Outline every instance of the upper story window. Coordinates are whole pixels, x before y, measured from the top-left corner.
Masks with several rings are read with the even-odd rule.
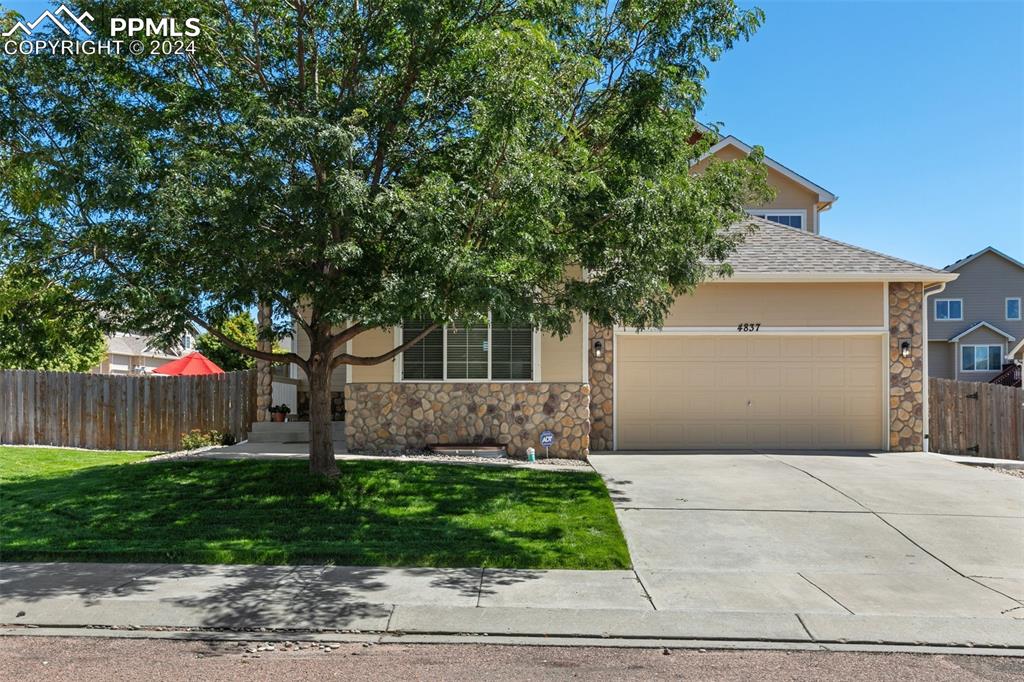
[[[1001,345],[966,345],[961,347],[961,371],[985,371],[1000,370],[1002,367],[1003,349]]]
[[[797,229],[804,229],[806,220],[806,211],[800,210],[749,210],[750,214],[770,221]]]
[[[497,322],[492,320],[491,324],[465,327],[446,326],[430,333],[417,344],[402,353],[402,379],[408,381],[428,380],[433,381],[531,381],[534,377],[534,331],[529,325]],[[402,343],[421,333],[425,326],[424,322],[410,322],[402,326]]]
[[[193,337],[189,334],[185,333],[181,340],[181,346],[183,350],[188,351],[192,350],[193,346]]]
[[[946,320],[957,321],[963,319],[963,304],[961,299],[936,299],[935,303],[934,316],[935,320]]]
[[[1005,320],[1022,320],[1021,311],[1021,297],[1013,297],[1011,298],[1006,298],[1005,303]]]

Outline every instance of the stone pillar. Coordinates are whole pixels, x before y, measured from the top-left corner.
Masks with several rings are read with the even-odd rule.
[[[589,379],[591,390],[591,430],[590,441],[591,451],[605,451],[613,449],[613,373],[614,335],[612,329],[599,327],[591,323],[589,330],[589,341],[587,350],[589,354]],[[602,341],[604,348],[604,357],[599,360],[593,356],[593,342],[598,339]]]
[[[918,282],[902,283],[889,283],[889,310],[890,422],[889,447],[892,452],[903,452],[923,451],[924,446],[924,383],[923,284]],[[911,345],[909,357],[903,357],[901,347],[903,340],[909,340]]]
[[[256,364],[257,379],[256,386],[256,422],[270,421],[269,408],[272,402],[272,381],[271,362],[257,359]],[[260,332],[270,326],[271,312],[269,305],[262,303],[258,306],[258,316],[257,325]],[[260,339],[257,344],[257,350],[268,352],[273,352],[273,342]]]

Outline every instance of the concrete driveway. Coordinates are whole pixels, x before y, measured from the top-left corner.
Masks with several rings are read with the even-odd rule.
[[[657,609],[875,615],[1024,618],[1024,480],[922,454],[843,455],[815,454],[615,454],[590,456],[591,463],[604,476],[628,542],[637,575]]]

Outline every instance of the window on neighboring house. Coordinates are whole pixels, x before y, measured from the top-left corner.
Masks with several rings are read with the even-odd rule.
[[[936,320],[963,320],[963,305],[961,299],[937,299],[935,302],[935,312],[934,316]]]
[[[531,327],[524,324],[493,322],[491,324],[466,327],[447,326],[432,332],[414,346],[402,353],[402,380],[463,381],[509,380],[528,381],[533,380],[534,347],[534,333]],[[414,322],[403,324],[401,338],[403,343],[421,333],[427,323]]]
[[[798,229],[804,229],[804,220],[806,213],[805,211],[789,211],[751,210],[749,213],[773,222]]]
[[[191,350],[193,346],[193,339],[190,334],[186,334],[182,337],[181,344],[182,348],[187,351]]]
[[[961,371],[983,371],[1000,370],[1002,366],[1003,349],[1001,345],[966,345],[961,347]]]
[[[1021,320],[1021,297],[1016,297],[1014,298],[1007,298],[1005,301],[1005,318],[1008,320]]]

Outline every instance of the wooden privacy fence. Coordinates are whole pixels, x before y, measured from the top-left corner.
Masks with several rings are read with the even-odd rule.
[[[240,440],[245,438],[255,413],[255,371],[230,372],[218,375],[173,377],[108,375],[18,370],[0,370],[0,443],[63,446],[102,449],[178,450],[183,433],[196,429],[229,433]]]
[[[929,446],[931,451],[948,454],[1024,460],[1024,390],[990,383],[956,381],[933,378],[929,380]]]

